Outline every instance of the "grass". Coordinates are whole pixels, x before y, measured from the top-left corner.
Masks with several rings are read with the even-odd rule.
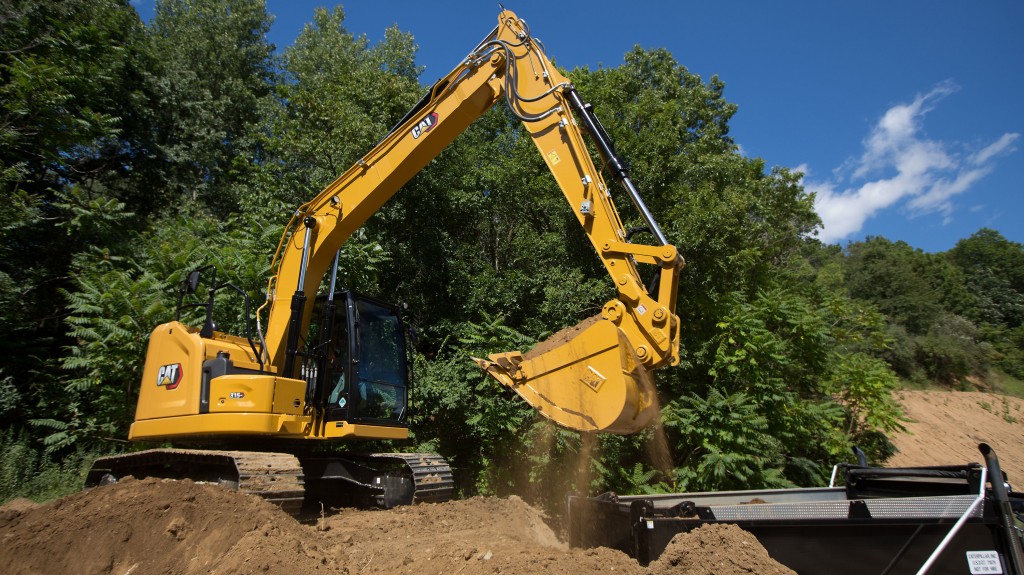
[[[1024,382],[999,370],[994,369],[989,371],[984,378],[979,378],[981,381],[977,390],[1017,398],[1024,399]],[[964,389],[939,384],[919,379],[901,379],[899,389],[911,391],[960,391]],[[968,389],[975,390],[974,384],[968,384]],[[976,380],[972,377],[971,382]]]
[[[997,370],[992,370],[986,378],[987,383],[991,386],[993,393],[1019,398],[1024,398],[1024,382]]]
[[[35,446],[26,434],[17,433],[13,430],[0,431],[0,504],[16,497],[24,497],[37,502],[43,502],[59,498],[81,490],[85,476],[95,455],[88,453],[70,453],[56,460],[45,455],[41,448]]]
[[[1017,423],[1018,419],[1014,413],[1018,413],[1022,410],[1019,402],[1011,402],[1005,395],[1002,399],[1002,418],[1007,422],[1012,424]]]

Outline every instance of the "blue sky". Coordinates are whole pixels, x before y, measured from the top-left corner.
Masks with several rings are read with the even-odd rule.
[[[930,0],[836,2],[804,1],[757,2],[750,0],[635,2],[505,0],[504,5],[525,19],[557,64],[565,68],[617,66],[631,47],[668,48],[682,65],[706,79],[717,74],[726,84],[725,98],[739,106],[730,133],[745,155],[806,172],[804,186],[818,195],[816,206],[826,225],[818,237],[833,244],[880,235],[932,252],[947,250],[982,227],[994,228],[1011,240],[1024,243],[1024,31],[1024,2],[1017,0]],[[425,85],[445,74],[496,25],[497,2],[468,1],[354,0],[343,4],[347,30],[377,42],[392,23],[415,36]],[[281,50],[289,46],[318,6],[332,7],[337,3],[301,0],[267,0],[268,10],[276,18],[268,38]],[[153,15],[153,0],[132,0],[144,21]]]

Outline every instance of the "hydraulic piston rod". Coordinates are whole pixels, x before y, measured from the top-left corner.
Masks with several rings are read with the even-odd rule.
[[[617,155],[614,149],[614,144],[597,117],[593,112],[591,105],[584,103],[575,89],[568,89],[567,94],[570,103],[575,112],[583,119],[584,124],[596,143],[604,161],[614,176],[623,186],[649,229],[661,245],[669,245],[668,240],[655,220],[652,214],[640,196],[639,192],[629,178],[627,167]]]

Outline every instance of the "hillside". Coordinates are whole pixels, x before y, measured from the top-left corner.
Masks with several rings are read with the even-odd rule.
[[[1024,487],[1024,399],[979,392],[902,391],[897,394],[909,421],[904,423],[907,432],[891,437],[899,452],[886,463],[889,467],[958,464],[983,461],[977,447],[979,443],[988,443],[999,457],[1001,467],[1018,489]]]

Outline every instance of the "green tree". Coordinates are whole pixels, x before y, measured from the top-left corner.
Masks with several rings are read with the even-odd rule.
[[[950,314],[942,314],[932,325],[926,334],[915,338],[918,363],[931,381],[953,386],[964,385],[968,376],[985,376],[989,363],[990,347],[981,341],[978,329],[974,324],[965,318]]]
[[[6,2],[0,10],[0,127],[0,183],[17,197],[37,196],[74,185],[86,185],[114,171],[123,176],[124,164],[140,151],[125,138],[141,136],[132,128],[133,99],[139,96],[131,84],[138,79],[140,65],[148,64],[140,41],[142,29],[135,12],[122,0],[89,0],[45,1],[31,2]]]
[[[884,361],[862,352],[840,354],[829,375],[823,383],[824,387],[847,412],[847,424],[846,433],[856,442],[875,433],[890,433],[904,430],[900,420],[903,414],[891,394],[898,388],[898,378]]]
[[[929,280],[928,263],[929,256],[920,250],[916,250],[904,242],[893,242],[881,237],[873,237],[861,242],[854,242],[847,247],[846,268],[847,287],[852,297],[872,302],[894,321],[903,325],[913,334],[925,334],[932,322],[943,311],[942,294]]]
[[[1024,324],[1024,246],[1006,239],[996,231],[983,228],[968,238],[959,241],[946,255],[963,272],[968,290],[975,295],[975,300],[965,315],[978,322],[1015,328]]]
[[[386,31],[384,41],[373,46],[364,37],[356,37],[344,28],[344,11],[339,6],[332,11],[316,9],[312,20],[281,56],[280,79],[275,86],[273,102],[263,110],[260,146],[266,158],[244,183],[246,188],[239,193],[244,208],[243,217],[255,225],[282,225],[299,205],[307,201],[364,155],[415,102],[420,93],[414,63],[415,47],[410,36],[392,28]],[[400,301],[384,274],[386,269],[404,264],[406,257],[394,258],[402,249],[385,239],[392,227],[380,213],[346,243],[342,251],[339,281],[346,287],[362,290],[387,299]]]
[[[443,452],[457,471],[456,479],[463,493],[492,492],[508,485],[511,467],[500,463],[515,461],[524,444],[520,440],[536,417],[518,398],[495,381],[481,373],[470,360],[472,355],[485,356],[489,350],[530,345],[532,341],[526,336],[507,326],[500,317],[486,317],[482,323],[467,322],[461,325],[451,339],[451,346],[443,345],[434,359],[430,360],[421,355],[417,357],[416,367],[419,374],[414,389],[415,410],[412,422],[420,445]]]
[[[981,229],[970,237],[959,241],[955,247],[945,254],[950,262],[962,271],[965,287],[973,297],[959,312],[977,324],[977,337],[990,346],[988,357],[992,364],[1017,378],[1024,378],[1024,273],[1020,270],[1024,262],[1024,248],[1021,244],[1009,241],[996,231],[989,229]]]
[[[112,241],[106,217],[132,195],[142,159],[150,152],[149,130],[141,103],[146,98],[140,77],[151,62],[137,15],[125,0],[6,2],[0,8],[0,184],[7,200],[0,208],[0,304],[3,310],[0,331],[0,352],[25,408],[12,416],[15,423],[38,414],[37,405],[50,403],[60,371],[56,359],[66,341],[61,319],[66,312],[60,290],[68,286],[68,271],[75,251],[89,244]],[[119,226],[135,225],[130,219],[120,219]]]
[[[291,195],[286,198],[291,206],[303,203],[344,172],[388,132],[392,125],[411,108],[421,93],[413,63],[416,49],[411,37],[395,28],[387,29],[383,43],[371,45],[365,36],[356,37],[344,27],[344,10],[339,6],[330,11],[319,7],[293,45],[284,50],[281,59],[283,77],[276,87],[276,97],[280,105],[265,119],[270,137],[267,143],[268,151],[280,164],[271,166],[272,173],[285,179],[286,184],[278,187]]]
[[[1021,275],[1014,263],[1024,260],[1021,245],[1008,242],[993,230],[982,230],[944,254],[927,254],[902,242],[893,242],[877,237],[847,246],[844,268],[851,296],[872,302],[888,315],[892,324],[889,329],[895,344],[881,354],[901,376],[913,380],[932,381],[949,385],[965,385],[969,377],[985,378],[990,368],[996,364],[1012,374],[1019,374],[1024,356],[1010,334],[1019,323],[1024,301],[1020,291]]]
[[[222,217],[238,208],[238,189],[233,186],[247,175],[261,156],[256,131],[274,85],[273,47],[266,39],[272,20],[266,11],[265,0],[158,0],[148,35],[153,52],[159,59],[148,75],[158,113],[157,139],[158,161],[149,168],[160,174],[160,181],[153,193],[164,201],[157,206],[176,205],[186,201],[197,201]]]
[[[768,432],[769,424],[760,407],[743,392],[727,393],[713,386],[703,395],[689,394],[671,402],[663,410],[662,417],[666,428],[678,438],[675,448],[677,461],[672,482],[680,490],[704,490],[743,489],[755,485],[767,487],[789,487],[794,485],[782,475],[784,445]]]

